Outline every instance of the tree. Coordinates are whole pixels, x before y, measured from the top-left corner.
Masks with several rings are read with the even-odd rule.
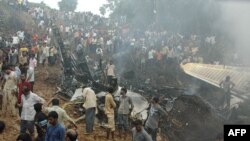
[[[65,12],[71,11],[73,11],[71,12],[75,11],[76,7],[77,9],[78,0],[60,0],[62,1],[58,2],[59,7],[61,11],[67,11]]]
[[[101,14],[101,15],[105,16],[106,12],[106,9],[103,5],[102,8],[101,6],[99,10]]]

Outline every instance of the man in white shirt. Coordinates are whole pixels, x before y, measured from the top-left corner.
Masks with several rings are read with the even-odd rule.
[[[127,93],[127,89],[125,88],[121,88],[120,97],[120,102],[118,110],[118,124],[119,134],[120,138],[122,138],[122,134],[125,136],[123,136],[126,141],[128,130],[129,132],[129,124],[128,120],[134,107],[134,105],[131,98],[126,95]]]
[[[40,47],[39,48],[39,57],[40,55],[39,60],[39,64],[43,64],[44,61],[46,57],[46,43],[42,43],[44,44]]]
[[[29,62],[29,67],[34,68],[36,68],[37,64],[37,61],[35,57],[35,54],[32,54],[30,59]]]
[[[210,44],[213,45],[216,43],[215,37],[216,38],[215,36],[209,36],[211,37],[206,37],[205,41]]]
[[[49,53],[50,47],[48,46],[46,46],[45,51],[45,55],[47,60],[48,58],[50,54],[49,55],[50,51]]]
[[[12,37],[13,41],[12,39],[12,44],[15,45],[19,44],[19,40],[18,35],[17,37],[16,35]]]
[[[97,48],[96,50],[96,54],[102,56],[103,56],[103,52],[102,48]]]
[[[60,107],[59,106],[60,102],[59,104],[59,100],[54,98],[55,99],[53,99],[49,102],[48,103],[49,105],[52,101],[52,107],[48,107],[44,108],[45,113],[49,113],[49,112],[53,111],[57,112],[58,116],[58,123],[59,123],[64,127],[65,127],[64,122],[64,121],[68,121],[72,124],[77,128],[77,126],[74,121],[74,120],[69,117],[65,110]]]
[[[44,44],[41,48],[41,54],[40,61],[39,62],[43,64],[43,68],[45,66],[45,62],[48,61],[49,53],[49,48],[46,44],[45,42]]]
[[[20,78],[21,74],[21,71],[19,67],[18,66],[17,64],[16,66],[14,65],[9,66],[11,67],[11,69],[14,73],[16,77],[16,81],[18,82]]]
[[[17,101],[17,99],[15,93],[17,89],[17,83],[16,76],[15,72],[11,70],[11,67],[10,67],[4,72],[6,73],[4,77],[5,79],[5,81],[3,83],[3,93],[2,108],[2,112],[3,116],[7,116],[9,114],[10,116],[17,117],[17,108],[16,110],[15,105]]]
[[[35,80],[35,75],[34,68],[30,67],[29,66],[26,62],[24,65],[27,70],[27,74],[26,79],[27,82],[30,82],[31,86],[32,84],[31,91],[33,91]]]
[[[45,40],[46,43],[49,44],[51,43],[51,39],[48,35]]]
[[[10,49],[8,56],[9,54],[9,64],[15,65],[16,63],[17,65],[18,57],[18,53],[17,49],[16,49],[12,47],[11,50]]]
[[[114,66],[113,61],[110,61],[110,62],[106,67],[107,80],[109,85],[111,85],[112,79],[114,76],[115,78],[115,64]]]
[[[54,46],[50,48],[49,51],[49,60],[48,60],[50,65],[54,65],[56,61],[57,48],[56,50],[55,46]]]
[[[25,37],[24,35],[24,31],[19,31],[18,30],[17,35],[21,41],[23,41]]]
[[[66,36],[68,37],[70,32],[70,27],[68,26],[66,26],[65,29]]]
[[[107,46],[108,52],[111,53],[113,52],[113,44],[111,39],[109,40],[108,40],[106,44]]]
[[[148,58],[149,60],[153,60],[154,58],[154,56],[156,52],[154,49],[151,49],[148,53]]]
[[[44,20],[41,20],[38,25],[39,28],[43,28],[44,26],[44,22],[45,24]]]
[[[93,132],[94,123],[96,108],[97,104],[96,99],[97,101],[95,93],[92,89],[88,87],[88,88],[83,89],[83,93],[82,94],[84,102],[83,106],[86,110],[85,114],[86,116],[86,134],[89,134]]]
[[[34,105],[37,103],[43,103],[45,102],[44,99],[33,93],[32,93],[28,87],[23,87],[23,94],[21,98],[22,99],[21,104],[18,104],[19,107],[22,107],[21,118],[20,133],[22,134],[26,133],[26,130],[28,130],[31,136],[34,136],[34,120],[36,112],[35,113]]]
[[[64,32],[64,26],[62,24],[60,27],[60,32]]]

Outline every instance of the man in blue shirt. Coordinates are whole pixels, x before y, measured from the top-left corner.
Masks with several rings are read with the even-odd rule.
[[[58,115],[55,111],[51,111],[48,115],[48,120],[50,125],[48,126],[46,134],[45,141],[64,141],[65,139],[65,130],[58,122]]]

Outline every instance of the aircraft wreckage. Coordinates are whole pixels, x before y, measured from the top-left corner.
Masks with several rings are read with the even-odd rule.
[[[82,92],[83,88],[81,88],[81,85],[86,85],[92,87],[96,94],[98,99],[99,110],[102,110],[104,105],[104,100],[100,100],[103,99],[106,93],[108,88],[105,84],[98,82],[100,80],[95,80],[93,76],[93,72],[90,71],[88,62],[83,51],[81,55],[68,52],[64,45],[65,45],[61,38],[59,31],[57,28],[53,28],[54,35],[57,39],[55,40],[59,50],[61,60],[63,67],[64,74],[62,77],[61,83],[61,87],[59,89],[59,93],[63,96],[67,98],[72,102],[73,101],[82,101]],[[147,100],[141,95],[137,93],[130,91],[128,91],[127,95],[131,97],[134,104],[134,108],[132,112],[132,117],[136,116],[142,119],[146,119],[147,115],[147,113],[146,109],[148,108],[149,104]],[[119,101],[121,87],[118,86],[117,81],[118,80],[114,79],[111,86],[112,87],[116,90],[113,94],[114,97],[117,102]]]
[[[149,106],[148,97],[155,95],[161,96],[161,104],[169,113],[168,118],[162,120],[160,125],[162,137],[167,138],[172,141],[209,141],[214,140],[217,135],[223,131],[223,125],[225,122],[225,118],[221,117],[218,111],[209,103],[199,96],[193,95],[186,95],[184,92],[188,90],[171,87],[167,87],[158,89],[147,86],[139,86],[144,90],[128,91],[127,95],[131,97],[135,106],[130,117],[143,120],[147,119],[147,110]],[[91,71],[87,59],[87,54],[82,53],[73,53],[68,51],[60,35],[58,28],[54,26],[53,31],[55,39],[55,43],[58,48],[63,68],[63,74],[59,94],[68,99],[71,103],[80,105],[79,108],[79,113],[84,114],[84,109],[81,108],[82,103],[81,96],[83,88],[80,85],[90,86],[96,93],[98,100],[98,109],[99,113],[103,112],[104,102],[104,97],[108,87],[103,82],[100,78],[103,73],[101,70],[96,72]],[[121,87],[119,87],[116,79],[114,79],[111,86],[117,90],[113,95],[116,101],[119,102],[120,91]],[[143,85],[142,83],[137,85]]]

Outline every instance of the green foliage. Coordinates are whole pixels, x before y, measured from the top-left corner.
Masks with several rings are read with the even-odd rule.
[[[35,3],[29,2],[30,7],[40,7],[45,9],[49,8],[51,8],[42,1],[41,3]]]
[[[103,15],[103,17],[106,13],[106,8],[104,7],[100,7],[99,12],[100,10],[101,15]]]
[[[58,2],[59,7],[61,11],[68,11],[66,12],[71,11],[75,11],[77,7],[78,1],[79,0],[60,0],[62,1]]]

